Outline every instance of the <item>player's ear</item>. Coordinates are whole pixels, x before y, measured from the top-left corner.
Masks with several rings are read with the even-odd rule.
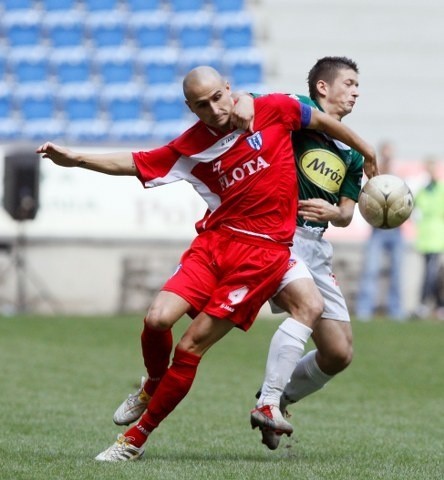
[[[316,88],[319,94],[320,95],[324,97],[325,97],[327,93],[328,85],[324,80],[318,80],[316,84]]]

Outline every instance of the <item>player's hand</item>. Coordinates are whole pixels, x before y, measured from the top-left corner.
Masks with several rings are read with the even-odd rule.
[[[37,148],[36,153],[41,154],[43,158],[47,158],[51,160],[56,164],[60,166],[69,167],[74,167],[79,165],[79,161],[76,155],[70,150],[53,143],[47,142]]]
[[[331,221],[335,219],[338,215],[338,207],[321,198],[312,198],[314,199],[303,200],[299,200],[298,205],[298,215],[302,216],[304,220],[318,223],[322,223]]]
[[[376,156],[375,154],[371,156],[366,156],[364,159],[364,167],[363,165],[365,175],[370,179],[374,176],[379,175],[379,171]]]
[[[252,132],[254,132],[253,126],[254,122],[254,101],[250,94],[244,94],[239,94],[238,98],[233,108],[230,119],[230,124],[232,128],[237,128]]]

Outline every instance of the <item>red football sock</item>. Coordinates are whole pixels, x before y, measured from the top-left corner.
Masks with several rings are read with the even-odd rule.
[[[152,432],[146,431],[140,424],[140,420],[139,423],[135,425],[125,432],[124,436],[128,439],[131,444],[139,448],[146,442],[148,435]]]
[[[171,367],[167,370],[149,404],[148,409],[142,416],[138,423],[124,434],[127,437],[133,437],[135,441],[131,441],[135,446],[140,447],[145,441],[150,432],[156,428],[163,419],[167,417],[187,394],[191,387],[194,380],[201,357],[192,353],[181,350],[176,347],[175,353]]]
[[[144,387],[145,392],[150,396],[153,395],[161,379],[167,370],[169,365],[173,341],[172,333],[171,329],[164,331],[156,330],[152,329],[145,324],[144,329],[141,335],[141,343],[144,362],[149,377]]]

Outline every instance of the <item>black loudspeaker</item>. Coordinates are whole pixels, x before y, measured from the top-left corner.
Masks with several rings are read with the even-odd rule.
[[[34,219],[37,213],[39,205],[39,175],[40,157],[30,152],[15,152],[4,155],[4,181],[3,206],[13,219],[21,221]]]

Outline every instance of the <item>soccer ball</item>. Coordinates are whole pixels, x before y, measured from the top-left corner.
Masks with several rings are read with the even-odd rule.
[[[376,228],[389,229],[398,227],[408,219],[413,209],[414,203],[413,196],[408,186],[404,180],[394,175],[382,174],[371,178],[363,187],[360,192],[358,200],[359,211],[365,220],[371,225]]]

